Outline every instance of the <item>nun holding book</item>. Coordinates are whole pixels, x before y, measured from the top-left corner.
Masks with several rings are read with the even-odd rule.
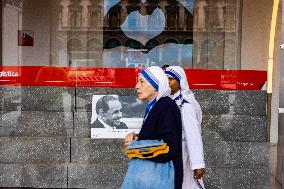
[[[170,91],[168,79],[164,72],[160,67],[152,66],[140,72],[136,86],[137,94],[138,98],[148,102],[141,130],[139,133],[130,133],[125,138],[125,147],[128,152],[128,155],[132,153],[129,162],[128,169],[123,182],[121,189],[182,189],[183,175],[182,146],[182,124],[180,111],[175,102],[169,97]],[[158,147],[165,145],[168,149],[159,150],[155,151]],[[135,155],[134,152],[141,153]],[[149,152],[153,152],[149,156]]]

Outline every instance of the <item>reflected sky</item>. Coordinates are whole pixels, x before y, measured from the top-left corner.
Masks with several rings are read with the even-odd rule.
[[[141,50],[133,49],[122,46],[107,50],[104,51],[104,67],[118,67],[139,68],[143,68],[154,65],[161,66],[165,64],[174,65],[179,65],[183,67],[192,67],[192,44],[180,44],[169,43],[161,45],[154,48],[147,53],[143,53]],[[124,56],[125,57],[121,58],[121,52],[125,52]]]
[[[125,35],[130,38],[140,42],[144,45],[151,39],[160,34],[164,30],[165,26],[165,16],[161,9],[157,8],[156,8],[151,15],[148,15],[144,16],[139,13],[139,11],[135,11],[130,13],[125,20],[125,21],[121,26],[121,28]]]
[[[110,9],[114,6],[120,2],[120,0],[104,0],[104,16],[108,13],[109,9]]]
[[[131,44],[113,46],[116,48],[105,49],[103,55],[103,65],[107,67],[117,67],[142,68],[155,65],[162,66],[165,64],[174,65],[179,65],[185,67],[192,67],[192,44],[177,44],[174,42],[166,42],[164,45],[153,39],[164,31],[165,31],[166,21],[166,17],[163,11],[158,7],[149,15],[143,15],[137,10],[128,13],[124,21],[120,26],[121,30],[126,36],[132,40]],[[190,12],[193,13],[193,0],[179,0],[178,2]],[[109,11],[114,6],[121,2],[118,0],[108,0],[104,2],[105,13]],[[145,49],[140,49],[138,42],[143,44]],[[144,3],[147,1],[141,1]],[[137,44],[134,42],[137,41]]]

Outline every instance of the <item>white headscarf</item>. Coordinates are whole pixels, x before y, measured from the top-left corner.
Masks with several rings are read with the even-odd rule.
[[[164,72],[160,67],[156,66],[151,66],[139,73],[142,76],[157,90],[158,94],[156,98],[156,102],[157,101],[162,97],[169,96],[171,91],[170,90],[168,79],[167,75]]]
[[[171,66],[166,68],[165,72],[167,76],[172,77],[176,80],[177,80],[180,86],[181,90],[181,95],[183,99],[192,104],[196,112],[197,118],[199,123],[200,122],[201,124],[202,118],[202,111],[200,106],[198,102],[197,102],[193,93],[189,88],[189,86],[186,75],[184,69],[179,66]]]

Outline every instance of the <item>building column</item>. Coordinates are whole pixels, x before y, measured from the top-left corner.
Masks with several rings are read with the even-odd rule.
[[[61,26],[64,27],[68,27],[69,25],[69,8],[68,6],[70,5],[70,1],[68,0],[61,0],[61,1],[60,5],[62,6],[61,17]]]
[[[208,5],[207,4],[205,1],[202,1],[198,2],[196,9],[197,7],[197,15],[194,16],[197,16],[197,22],[196,24],[197,28],[204,30],[205,30],[206,24],[206,17],[204,8]]]
[[[83,0],[82,2],[81,0],[82,12],[82,27],[88,27],[89,23],[88,25],[89,18],[89,14],[88,7],[91,5],[90,0]]]
[[[219,1],[221,2],[217,2],[215,8],[216,6],[217,14],[217,20],[218,22],[217,27],[220,28],[224,28],[224,15],[225,17],[224,12],[225,5],[224,1]]]
[[[184,31],[185,29],[185,12],[184,7],[180,6],[179,9],[179,20],[178,18],[179,24],[179,28],[183,29]]]
[[[127,16],[127,8],[124,4],[121,8],[120,21],[123,22]],[[122,23],[121,22],[121,24],[122,24]]]
[[[164,14],[165,16],[165,28],[167,28],[167,13],[165,8],[167,5],[165,1],[161,1],[160,7],[161,6],[160,8]]]

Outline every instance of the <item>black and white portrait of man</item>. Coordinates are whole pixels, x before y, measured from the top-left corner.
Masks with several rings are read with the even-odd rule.
[[[104,96],[102,96],[96,103],[96,108],[95,108],[97,116],[97,119],[91,124],[91,128],[102,128],[121,129],[126,129],[128,128],[125,123],[121,122],[122,115],[121,108],[122,110],[122,105],[120,101],[116,97],[108,95]]]
[[[107,95],[93,95],[92,100],[91,130],[91,138],[124,138],[127,133],[140,130],[142,124],[145,107],[146,106],[143,102],[139,100],[134,96],[129,96]]]

